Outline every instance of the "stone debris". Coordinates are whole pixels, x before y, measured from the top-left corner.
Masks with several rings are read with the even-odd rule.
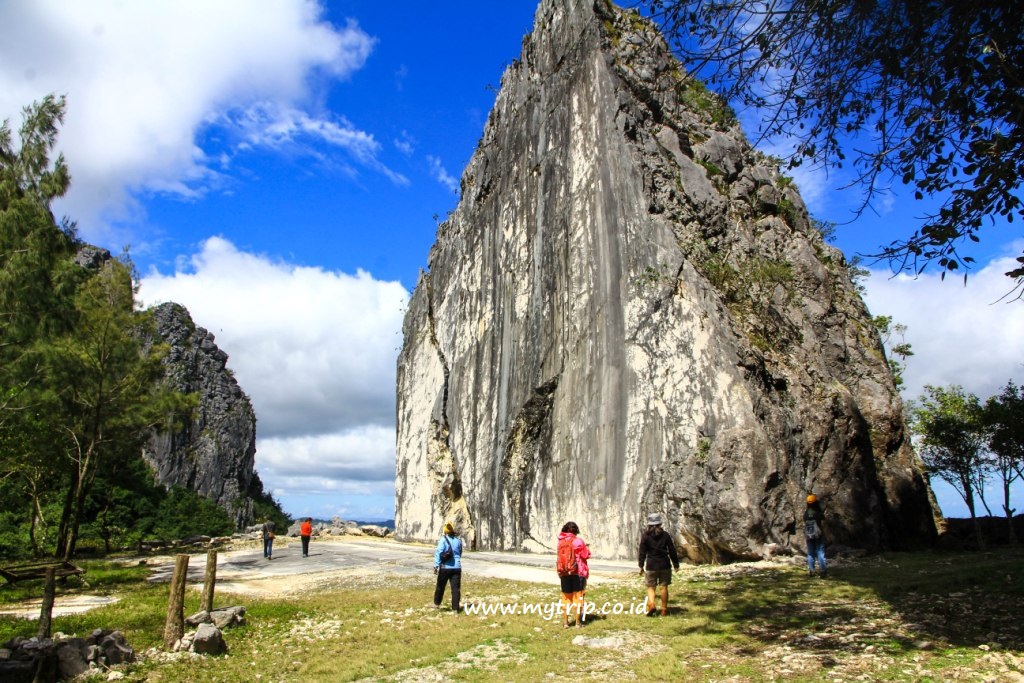
[[[625,641],[620,637],[612,637],[614,636],[589,638],[585,636],[580,635],[573,638],[572,645],[594,648],[608,649],[617,648],[621,648],[625,645]]]
[[[228,607],[216,609],[211,612],[201,611],[186,618],[184,623],[189,626],[198,626],[202,624],[211,624],[220,629],[241,626],[245,625],[245,608],[241,606]]]
[[[7,683],[32,683],[37,668],[47,672],[43,674],[42,681],[69,680],[93,670],[107,670],[115,666],[135,661],[136,654],[120,631],[96,629],[87,638],[71,637],[58,633],[51,638],[14,638],[0,646],[0,681]]]
[[[472,671],[495,672],[500,665],[521,664],[527,660],[527,655],[505,640],[500,639],[490,643],[483,643],[467,650],[463,651],[444,661],[432,666],[408,668],[386,677],[376,677],[361,679],[355,683],[368,683],[386,681],[405,683],[440,683],[448,681],[461,672]]]

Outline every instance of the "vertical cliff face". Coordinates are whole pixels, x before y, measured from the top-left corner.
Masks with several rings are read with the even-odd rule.
[[[729,111],[681,70],[654,27],[600,0],[542,0],[520,59],[508,69],[478,149],[463,174],[461,204],[442,226],[408,308],[398,369],[396,533],[402,539],[431,539],[451,519],[477,548],[551,550],[560,525],[572,518],[599,555],[632,556],[645,514],[659,510],[691,558],[703,562],[761,556],[771,544],[793,547],[803,542],[795,524],[811,489],[824,500],[834,542],[873,549],[930,541],[935,533],[930,493],[909,447],[900,401],[868,314],[849,278],[844,258],[812,228],[799,194],[773,163],[750,147]]]
[[[226,367],[227,355],[216,346],[212,333],[194,324],[187,310],[178,304],[168,303],[155,308],[156,331],[170,347],[166,360],[166,380],[174,390],[198,395],[199,403],[190,420],[176,431],[163,431],[156,433],[142,453],[159,480],[165,486],[179,485],[192,490],[223,507],[241,528],[252,521],[252,502],[247,495],[254,478],[255,446],[255,415],[249,400]]]

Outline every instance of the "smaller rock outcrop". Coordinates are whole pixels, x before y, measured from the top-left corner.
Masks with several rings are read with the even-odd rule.
[[[254,480],[256,418],[250,401],[226,366],[228,355],[216,345],[214,335],[194,323],[188,311],[180,304],[166,303],[154,308],[156,332],[171,347],[165,361],[165,380],[173,390],[198,395],[198,405],[186,423],[155,434],[143,450],[143,457],[156,473],[158,481],[166,486],[178,485],[189,489],[224,507],[240,529],[252,520],[252,502],[247,495]]]

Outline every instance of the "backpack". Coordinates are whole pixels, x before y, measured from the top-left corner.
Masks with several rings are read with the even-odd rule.
[[[810,540],[817,540],[821,535],[821,530],[816,518],[817,517],[810,513],[806,513],[804,518],[805,528],[805,537]]]
[[[560,577],[577,575],[578,571],[576,553],[573,545],[574,537],[559,538],[557,549],[556,571]]]
[[[439,559],[443,562],[447,562],[453,559],[454,553],[450,542],[445,538],[447,547],[446,550],[442,551]]]

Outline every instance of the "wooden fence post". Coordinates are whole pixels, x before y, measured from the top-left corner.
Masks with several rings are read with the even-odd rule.
[[[56,567],[51,566],[46,568],[45,573],[45,582],[38,628],[37,635],[40,640],[51,637],[52,614],[55,595],[55,589]]]
[[[207,556],[204,582],[204,586],[201,599],[200,609],[209,612],[213,612],[214,595],[216,578],[217,554],[217,550],[209,550]]]
[[[184,636],[184,599],[189,558],[188,554],[177,554],[175,558],[175,565],[171,579],[169,599],[164,634],[164,647],[168,650],[172,649],[177,641]]]

